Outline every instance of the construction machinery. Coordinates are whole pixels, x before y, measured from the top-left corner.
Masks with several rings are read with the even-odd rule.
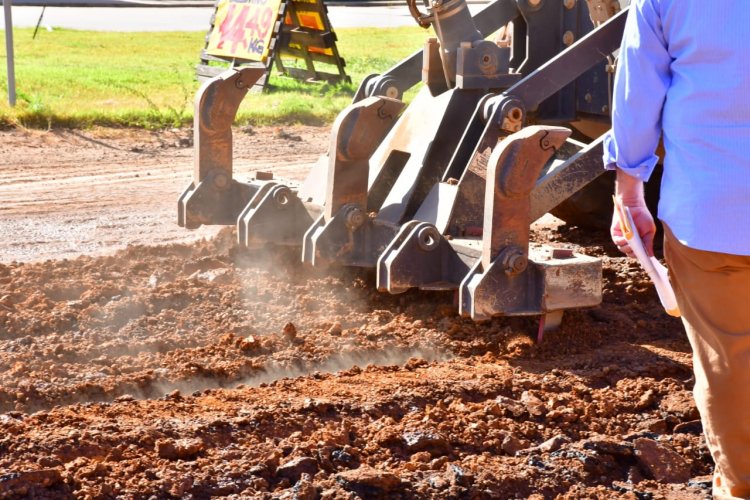
[[[412,288],[457,291],[459,312],[478,321],[501,315],[540,315],[542,330],[558,325],[565,309],[592,306],[601,302],[601,261],[567,249],[529,243],[530,224],[551,210],[571,218],[582,213],[580,191],[601,176],[602,134],[608,129],[614,57],[623,33],[627,7],[614,0],[496,0],[472,17],[464,0],[430,0],[423,6],[408,0],[408,8],[419,25],[434,28],[437,38],[428,38],[423,48],[382,74],[368,76],[360,85],[352,104],[340,113],[332,127],[328,150],[299,187],[262,172],[246,183],[233,178],[231,124],[248,88],[262,75],[262,69],[229,70],[207,82],[199,89],[195,104],[195,179],[179,199],[179,225],[192,229],[204,224],[236,225],[240,246],[251,248],[269,244],[301,247],[301,260],[313,266],[355,266],[375,269],[377,289],[397,294]],[[420,82],[425,83],[407,108],[401,100],[403,93]],[[499,31],[499,39],[490,42],[487,37]]]

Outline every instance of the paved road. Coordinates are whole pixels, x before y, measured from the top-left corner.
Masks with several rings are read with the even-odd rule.
[[[199,31],[207,29],[212,10],[210,7],[188,8],[91,8],[48,7],[44,15],[42,26],[52,30],[56,27],[73,29],[111,31]],[[329,17],[334,28],[362,27],[394,27],[415,25],[404,2],[404,6],[329,6]],[[42,10],[42,7],[13,7],[12,15],[14,27],[34,27]],[[470,11],[475,12],[485,6],[480,4],[470,4]],[[0,28],[5,21],[0,11]]]

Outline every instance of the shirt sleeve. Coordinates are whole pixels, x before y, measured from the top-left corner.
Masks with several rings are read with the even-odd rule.
[[[662,111],[667,91],[671,82],[671,58],[663,31],[658,0],[633,0],[630,6],[619,55],[619,59],[613,94],[612,129],[605,135],[603,161],[606,169],[618,167],[628,174],[642,180],[647,181],[659,159],[655,154],[661,134],[661,123]]]

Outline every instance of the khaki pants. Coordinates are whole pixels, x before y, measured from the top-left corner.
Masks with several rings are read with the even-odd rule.
[[[688,337],[692,346],[695,377],[694,397],[701,415],[708,446],[716,465],[713,492],[716,499],[750,498],[750,257],[710,252],[688,248],[679,242],[665,225],[665,255]]]

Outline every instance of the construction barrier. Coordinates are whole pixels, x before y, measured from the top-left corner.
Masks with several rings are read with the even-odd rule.
[[[284,23],[280,36],[279,52],[280,56],[275,59],[277,69],[281,72],[299,79],[320,81],[324,80],[330,82],[351,81],[345,72],[345,60],[339,55],[336,43],[337,39],[327,15],[327,9],[322,0],[288,0]],[[283,57],[290,57],[304,61],[306,69],[284,66]],[[336,67],[337,73],[322,72],[315,68],[315,62],[325,63]]]
[[[350,82],[350,78],[345,73],[345,60],[339,55],[336,45],[337,40],[327,15],[327,9],[322,0],[220,0],[217,4],[197,71],[199,79],[211,78],[229,67],[252,66],[265,66],[266,76],[257,83],[255,87],[265,88],[274,61],[278,72],[306,81]],[[325,63],[336,68],[336,73],[321,71],[316,67],[315,63]],[[293,58],[304,62],[304,69],[285,62],[284,58]]]

